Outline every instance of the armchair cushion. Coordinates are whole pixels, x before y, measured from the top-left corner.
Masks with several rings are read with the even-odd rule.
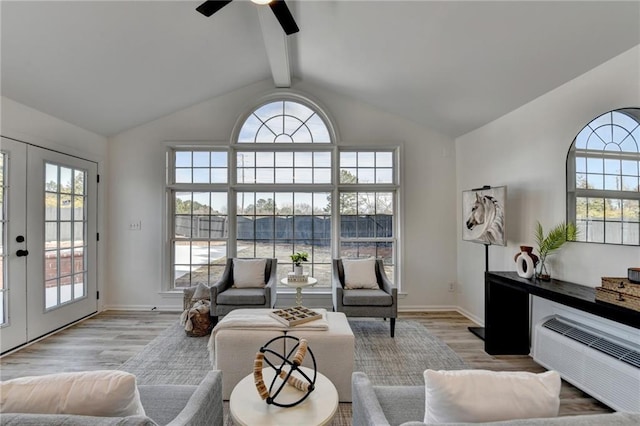
[[[393,303],[393,299],[391,295],[378,288],[379,289],[365,289],[349,290],[345,289],[343,292],[343,305],[348,306],[391,306]]]
[[[342,261],[344,273],[345,289],[378,289],[379,287],[375,271],[375,265],[376,259],[370,258],[372,259],[343,259]]]
[[[266,259],[237,259],[233,259],[233,283],[236,288],[263,288],[265,285],[265,277]]]
[[[554,371],[537,374],[526,372],[498,372],[483,370],[466,370],[436,371],[428,369],[424,372],[425,386],[425,411],[424,422],[432,424],[462,422],[486,422],[515,419],[557,416],[560,403],[559,395],[561,384],[560,375]]]
[[[266,302],[264,289],[260,288],[231,288],[218,294],[217,299],[217,304],[222,305],[264,305]]]

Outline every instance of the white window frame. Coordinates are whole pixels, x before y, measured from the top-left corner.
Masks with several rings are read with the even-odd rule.
[[[332,222],[331,241],[331,253],[333,258],[340,257],[341,241],[368,242],[390,242],[393,246],[393,266],[394,276],[390,277],[401,291],[401,270],[400,266],[402,231],[402,189],[400,180],[401,162],[401,144],[397,143],[388,144],[382,143],[370,144],[348,143],[341,142],[330,118],[322,107],[315,102],[299,94],[286,92],[268,95],[260,99],[247,110],[237,121],[229,141],[167,142],[165,147],[167,152],[165,197],[166,201],[163,221],[166,225],[165,230],[165,263],[163,285],[165,291],[181,291],[183,288],[173,288],[173,268],[172,243],[175,230],[172,193],[182,191],[227,191],[227,214],[229,219],[227,238],[227,257],[237,256],[237,208],[236,195],[240,192],[328,192],[332,194],[332,200],[338,200],[341,192],[349,191],[366,192],[391,192],[393,196],[393,234],[392,238],[358,239],[343,239],[340,234],[340,220],[339,203],[332,202],[331,211]],[[267,103],[281,100],[299,102],[309,107],[319,115],[327,126],[332,143],[237,143],[239,132],[245,120],[258,108]],[[331,182],[318,184],[277,184],[238,183],[236,176],[237,168],[237,153],[244,151],[258,152],[299,151],[325,151],[331,153]],[[226,184],[177,184],[172,180],[175,168],[173,151],[182,149],[205,150],[226,150],[228,154],[228,175]],[[393,182],[381,184],[372,183],[354,184],[343,184],[339,183],[340,163],[340,152],[347,151],[363,152],[376,151],[387,151],[393,153]],[[304,291],[319,293],[331,293],[331,286],[319,288],[309,288]]]

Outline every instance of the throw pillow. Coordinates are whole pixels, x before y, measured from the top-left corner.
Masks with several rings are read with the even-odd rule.
[[[64,373],[19,378],[0,382],[0,412],[8,413],[55,414],[65,414],[110,417],[123,417],[135,415],[145,415],[136,384],[135,376],[126,372],[114,370]]]
[[[345,287],[347,289],[378,289],[379,287],[376,276],[375,269],[375,259],[370,258],[368,259],[343,259],[342,262],[344,271]]]
[[[554,371],[537,374],[525,372],[497,372],[481,370],[434,371],[429,369],[424,372],[425,388],[425,415],[424,422],[430,424],[464,422],[490,422],[515,419],[557,416],[560,402],[559,397],[561,382],[560,375]]]
[[[201,300],[203,299],[210,300],[210,288],[206,285],[203,283],[199,283],[196,288],[191,300],[194,301]]]
[[[265,275],[266,259],[233,259],[233,281],[236,288],[248,288],[265,287]]]

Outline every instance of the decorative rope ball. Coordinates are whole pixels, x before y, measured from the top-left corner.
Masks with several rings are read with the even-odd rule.
[[[254,360],[254,380],[256,388],[260,396],[266,403],[281,407],[293,407],[304,401],[315,388],[317,373],[316,361],[313,353],[309,347],[306,338],[299,339],[293,336],[281,335],[268,341],[265,345],[261,347]],[[286,385],[297,388],[301,393],[300,399],[290,403],[279,403],[277,399]],[[270,348],[273,343],[283,339],[289,339],[295,342],[293,348],[284,355]],[[275,375],[268,387],[264,382],[263,374],[264,362],[275,371]],[[307,353],[311,356],[313,367],[312,374],[305,373],[300,367]],[[295,371],[299,374],[294,376]]]

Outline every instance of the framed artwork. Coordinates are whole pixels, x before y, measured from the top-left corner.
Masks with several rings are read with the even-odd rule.
[[[462,236],[463,240],[484,244],[489,244],[506,246],[505,218],[506,186],[499,187],[485,187],[462,192]]]

